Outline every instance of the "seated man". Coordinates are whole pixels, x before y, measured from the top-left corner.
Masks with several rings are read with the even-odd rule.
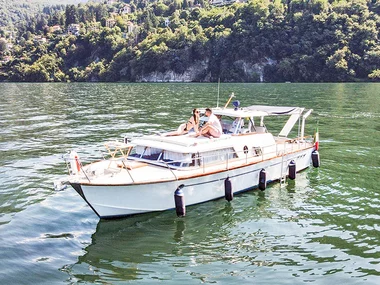
[[[202,135],[211,138],[213,137],[218,138],[220,137],[222,133],[222,129],[221,124],[218,118],[213,114],[211,109],[207,108],[205,112],[205,114],[208,118],[208,122],[203,126],[197,134],[196,136],[198,136]]]

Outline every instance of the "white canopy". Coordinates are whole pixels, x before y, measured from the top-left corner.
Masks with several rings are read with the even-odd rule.
[[[304,108],[294,107],[285,107],[271,106],[257,105],[253,105],[247,107],[235,109],[229,108],[224,109],[220,108],[214,108],[213,111],[214,114],[217,115],[246,118],[247,117],[254,117],[271,116],[284,115],[301,114]]]
[[[244,109],[251,111],[261,111],[266,113],[269,115],[288,115],[297,114],[301,113],[304,109],[304,108],[295,107],[277,106],[254,105],[253,105],[251,106],[245,107]]]

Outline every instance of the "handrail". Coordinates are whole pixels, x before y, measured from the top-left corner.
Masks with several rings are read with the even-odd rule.
[[[165,163],[167,167],[173,175],[178,182],[178,178],[173,171],[166,162],[163,163]]]
[[[236,155],[235,162],[245,159],[245,163],[248,163],[248,160],[254,158],[261,156],[261,160],[257,162],[263,161],[267,157],[272,155],[275,156],[283,156],[288,154],[292,152],[297,149],[305,148],[307,144],[307,140],[300,141],[296,139],[288,139],[291,141],[298,141],[298,146],[299,147],[295,148],[296,144],[285,141],[282,143],[278,143],[271,145],[260,147],[261,154],[257,155],[254,154],[248,155],[245,150],[240,151],[236,152],[235,151],[222,154],[203,155],[202,157],[197,157],[192,159],[192,165],[185,168],[191,167],[195,168],[198,164],[205,172],[205,166],[211,164],[215,164],[215,162],[220,161],[218,158],[225,156],[225,166],[228,170],[230,166],[231,158],[229,157]],[[151,160],[142,158],[134,157],[129,157],[130,160],[144,162],[150,164],[160,166],[165,166],[169,168],[175,170],[183,170],[184,167],[174,165],[174,164],[189,163],[188,159],[186,160],[174,160],[169,162],[162,160]],[[272,151],[265,151],[272,148],[275,149]],[[240,159],[239,154],[244,154]],[[213,161],[208,162],[204,162],[210,159]],[[201,161],[200,165],[195,162]],[[281,150],[279,150],[279,146],[281,146]],[[290,148],[286,147],[288,144]],[[216,159],[211,159],[214,157]],[[173,173],[174,177],[176,175]]]
[[[132,176],[124,162],[124,160],[122,160],[123,165],[131,179],[133,183],[135,182]]]
[[[122,163],[133,183],[135,182],[132,174],[128,168],[126,163],[129,161],[143,162],[152,165],[164,167],[168,169],[176,180],[179,180],[175,172],[176,171],[195,169],[202,169],[204,174],[206,171],[206,167],[213,165],[221,167],[223,164],[226,170],[230,170],[231,163],[235,164],[242,163],[247,164],[261,162],[267,159],[277,157],[282,157],[290,153],[307,147],[307,145],[311,142],[305,139],[309,137],[305,137],[301,140],[300,138],[290,139],[263,147],[257,147],[251,146],[248,150],[244,149],[240,151],[231,151],[212,153],[213,154],[192,157],[191,161],[188,159],[172,161],[166,161],[162,160],[162,156],[156,160],[152,160],[144,158],[129,156],[114,157],[113,161],[118,161]],[[80,166],[83,173],[88,181],[91,182],[89,177],[85,171],[82,164]],[[68,168],[69,170],[68,164],[69,162],[65,159]],[[186,167],[182,166],[186,162]]]
[[[80,163],[80,168],[89,182],[90,184],[91,182],[84,169],[83,170],[83,166],[81,162]]]

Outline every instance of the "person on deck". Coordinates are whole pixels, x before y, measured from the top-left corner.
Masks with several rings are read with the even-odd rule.
[[[208,122],[201,128],[199,132],[197,132],[197,137],[201,135],[202,135],[209,138],[218,138],[220,137],[222,133],[222,129],[220,121],[217,117],[213,114],[211,109],[207,108],[205,111],[205,114],[208,118]]]
[[[196,109],[193,109],[192,115],[187,122],[180,125],[176,131],[160,135],[163,136],[173,136],[182,135],[187,133],[192,130],[196,133],[198,133],[199,129],[199,120],[200,114],[199,110],[195,108]]]
[[[193,109],[193,114],[185,125],[185,126],[182,132],[186,133],[192,130],[197,133],[199,130],[199,115],[200,113],[198,109]]]

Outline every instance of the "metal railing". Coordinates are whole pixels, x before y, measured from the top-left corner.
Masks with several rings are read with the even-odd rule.
[[[142,157],[122,156],[117,158],[113,157],[112,161],[116,163],[121,161],[122,167],[117,167],[126,171],[134,184],[136,180],[131,173],[133,169],[131,165],[127,165],[126,163],[135,161],[142,162],[152,165],[161,166],[167,168],[173,176],[175,180],[179,180],[175,172],[176,171],[192,170],[201,169],[203,173],[206,173],[206,168],[212,166],[222,166],[224,161],[224,169],[229,170],[232,165],[252,164],[261,162],[265,160],[277,157],[283,157],[293,152],[308,148],[312,146],[311,141],[304,138],[301,140],[297,139],[286,139],[283,143],[279,142],[275,144],[263,147],[253,147],[239,151],[234,151],[223,153],[219,153],[208,155],[195,154],[195,156],[191,158],[191,163],[189,159],[168,161],[163,160],[161,155],[158,160],[147,159]],[[91,182],[89,177],[92,173],[87,173],[80,162],[81,171],[89,182]],[[70,160],[65,160],[70,173]],[[107,156],[102,156],[104,160],[110,160],[105,157]]]
[[[165,165],[168,169],[175,170],[185,170],[202,168],[204,173],[207,166],[216,165],[220,165],[223,160],[225,163],[225,169],[229,169],[230,165],[234,163],[238,164],[242,162],[246,164],[260,162],[270,158],[285,156],[290,153],[310,147],[311,145],[310,141],[293,139],[271,145],[263,147],[253,147],[249,150],[234,151],[223,153],[208,155],[198,155],[192,158],[190,163],[189,159],[183,160],[174,160],[170,161],[158,160],[152,160],[133,157],[132,160],[144,162],[156,165]],[[173,173],[175,177],[177,176]]]

